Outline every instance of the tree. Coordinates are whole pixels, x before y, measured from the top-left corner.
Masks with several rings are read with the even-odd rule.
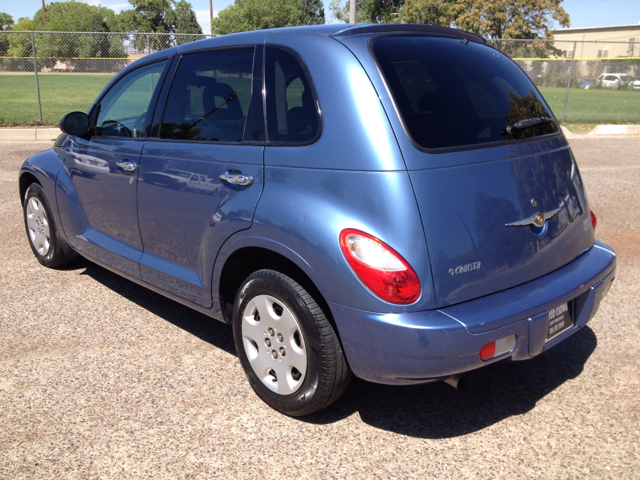
[[[404,0],[367,0],[363,6],[365,21],[372,23],[398,23],[398,10],[405,4]]]
[[[120,26],[123,27],[122,31],[126,31],[146,33],[184,33],[203,34],[191,4],[185,0],[128,0],[134,8],[122,11],[120,15]]]
[[[8,46],[6,56],[20,58],[31,57],[33,53],[30,34],[26,33],[15,33],[8,36]],[[20,18],[17,23],[13,26],[13,30],[18,31],[30,31],[34,30],[34,24],[33,20],[26,18]]]
[[[267,2],[263,0],[235,0],[234,4],[222,10],[212,22],[212,32],[218,34],[226,34],[239,32],[290,26],[298,24],[298,0],[275,0]]]
[[[128,0],[133,7],[131,10],[123,10],[120,14],[120,21],[124,31],[137,32],[169,33],[171,28],[170,21],[172,14],[172,8],[173,0]]]
[[[14,23],[12,16],[6,13],[0,12],[0,31],[9,30],[11,30]]]
[[[195,13],[192,8],[190,3],[185,0],[181,0],[176,3],[171,20],[173,24],[175,33],[179,33],[201,35],[203,34],[202,30],[199,24]],[[176,36],[176,44],[182,44],[194,40],[194,37]]]
[[[569,16],[560,5],[563,0],[490,0],[483,2],[472,0],[411,0],[407,8],[400,10],[401,18],[408,23],[427,23],[448,26],[454,26],[480,35],[489,39],[515,38],[519,39],[552,38],[549,27],[552,20],[556,20],[561,26],[569,26]]]
[[[324,8],[322,0],[298,0],[297,10],[298,14],[297,25],[319,25],[325,23],[325,19]]]
[[[197,20],[196,14],[193,10],[191,4],[185,0],[180,0],[175,5],[173,22],[174,22],[176,33],[203,34],[202,30]]]
[[[82,32],[95,31],[91,28],[99,23],[101,26],[99,31],[115,31],[111,27],[117,25],[117,16],[115,12],[107,7],[95,6],[84,3],[71,0],[72,1],[54,2],[47,5],[47,23],[45,27],[43,13],[41,9],[37,10],[33,18],[34,26],[34,30],[47,31],[59,31]]]
[[[120,12],[120,26],[122,31],[145,33],[184,33],[203,34],[195,14],[190,3],[184,0],[130,0],[128,1],[134,8]],[[154,36],[149,38],[137,37],[134,42],[138,48],[144,48],[148,39],[151,48],[165,48],[171,46],[171,39],[166,36]]]
[[[491,39],[508,38],[530,39],[535,38],[553,38],[549,27],[552,20],[556,20],[561,25],[566,27],[570,25],[569,16],[560,5],[563,0],[494,0],[482,4],[473,2],[469,0],[458,0],[458,5],[456,11],[456,24],[461,28],[469,30]]]
[[[417,23],[446,26],[452,26],[455,22],[455,16],[453,12],[453,2],[440,0],[411,0],[399,15],[405,23]]]
[[[550,25],[553,19],[563,26],[569,26],[569,16],[561,6],[562,0],[488,0],[484,1],[474,0],[357,0],[357,22],[390,23],[401,21],[408,23],[430,24],[454,27],[476,33],[488,39],[518,38],[518,39],[551,38]],[[335,18],[349,22],[349,3],[341,7],[341,0],[333,0],[329,6]]]
[[[106,7],[96,6],[72,0],[50,3],[47,7],[47,22],[45,26],[43,13],[40,8],[33,17],[34,30],[44,31],[79,32],[96,32],[101,34],[91,35],[36,35],[36,49],[38,58],[47,66],[51,68],[59,61],[70,59],[95,58],[121,58],[125,56],[122,38],[103,34],[117,29],[118,23],[117,13]],[[80,68],[84,71],[102,71],[115,68],[112,61],[107,63],[103,62],[74,60],[75,67]]]
[[[11,30],[14,23],[12,16],[6,13],[0,12],[0,31]],[[0,56],[5,56],[8,50],[9,46],[9,42],[8,35],[0,35]]]
[[[356,21],[359,23],[397,23],[399,20],[399,11],[404,4],[404,0],[357,0],[356,9]],[[346,22],[350,22],[349,13],[349,0],[345,5],[341,5],[341,0],[332,0],[329,7],[334,17],[339,20]]]

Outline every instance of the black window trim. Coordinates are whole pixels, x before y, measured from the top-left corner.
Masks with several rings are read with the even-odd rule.
[[[163,85],[161,95],[162,99],[158,101],[152,124],[152,129],[157,128],[147,139],[159,142],[172,143],[189,143],[200,144],[223,145],[245,145],[264,146],[266,141],[245,141],[235,142],[219,141],[160,138],[162,121],[164,116],[169,94],[182,58],[187,55],[197,54],[214,51],[244,50],[253,49],[254,53],[252,64],[252,87],[250,105],[255,94],[261,94],[253,90],[253,73],[256,68],[256,50],[263,44],[244,44],[239,45],[205,48],[191,51],[176,55],[167,78],[170,76],[170,80]]]
[[[404,118],[401,113],[378,60],[373,51],[373,45],[377,39],[388,37],[435,37],[456,39],[462,41],[460,36],[431,33],[409,32],[392,32],[373,35],[367,40],[367,49],[373,61],[379,76],[385,88],[392,105],[406,136],[414,147],[421,152],[433,154],[447,153],[473,150],[525,143],[538,141],[555,137],[562,135],[562,131],[559,123],[546,101],[533,82],[530,82],[542,100],[544,105],[553,118],[558,129],[558,131],[554,133],[532,137],[524,139],[507,139],[500,141],[451,147],[429,148],[424,147],[418,144],[411,134]],[[492,46],[485,43],[475,42],[496,51],[496,52],[512,61],[521,71],[526,77],[526,72],[515,62],[514,62],[504,53]]]
[[[143,62],[115,77],[109,88],[105,90],[95,102],[91,108],[90,116],[91,124],[91,138],[102,139],[115,139],[129,141],[146,141],[151,138],[148,134],[158,100],[159,94],[170,70],[172,63],[171,59],[176,54],[171,54],[166,56],[155,58],[151,61]],[[161,74],[156,88],[151,98],[149,105],[143,124],[143,131],[145,135],[138,137],[117,137],[98,135],[95,134],[97,125],[96,125],[99,114],[99,109],[104,98],[111,90],[115,86],[123,79],[132,73],[139,69],[163,61],[167,61]]]
[[[294,50],[287,46],[276,44],[265,43],[265,49],[263,57],[263,98],[265,125],[265,130],[266,146],[294,146],[296,147],[310,145],[318,141],[322,135],[323,127],[323,121],[322,112],[316,89],[313,80],[306,63],[302,57]],[[292,55],[298,62],[302,68],[310,87],[311,92],[316,108],[316,113],[318,117],[318,131],[316,136],[309,140],[300,142],[286,141],[270,141],[268,135],[267,111],[266,90],[266,63],[267,53],[269,48],[278,49],[282,50]]]

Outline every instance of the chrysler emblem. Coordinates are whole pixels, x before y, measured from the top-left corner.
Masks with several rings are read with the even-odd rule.
[[[506,226],[520,226],[533,225],[537,227],[541,227],[544,225],[545,221],[557,214],[561,208],[558,208],[544,213],[540,212],[535,214],[530,217],[517,221],[506,224]]]
[[[545,219],[545,215],[542,213],[537,213],[534,218],[533,223],[535,225],[538,227],[542,227],[544,225]]]

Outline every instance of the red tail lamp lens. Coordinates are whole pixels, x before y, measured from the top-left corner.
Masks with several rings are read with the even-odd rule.
[[[421,290],[420,282],[414,271],[404,259],[390,247],[374,237],[358,230],[346,229],[341,232],[340,237],[341,248],[347,261],[359,279],[377,296],[388,302],[396,304],[406,304],[415,302],[420,296]]]
[[[480,356],[481,360],[485,361],[490,359],[494,357],[495,355],[496,346],[496,342],[494,341],[489,343],[488,343],[483,346],[480,351]]]
[[[590,211],[590,215],[593,228],[595,231],[597,224],[597,219],[595,215],[592,211]]]

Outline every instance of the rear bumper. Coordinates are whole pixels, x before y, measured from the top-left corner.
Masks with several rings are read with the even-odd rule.
[[[384,314],[361,311],[333,303],[329,304],[336,323],[349,364],[355,375],[369,381],[385,384],[412,384],[432,382],[472,370],[508,357],[514,360],[525,360],[533,357],[561,342],[587,324],[596,312],[601,300],[607,293],[615,276],[616,258],[613,250],[597,241],[594,246],[571,263],[543,277],[511,289],[443,309],[401,314]],[[574,300],[574,326],[545,344],[548,321],[548,310],[570,300]],[[513,351],[487,361],[482,361],[478,354],[484,344],[509,336],[516,335],[516,343]]]

